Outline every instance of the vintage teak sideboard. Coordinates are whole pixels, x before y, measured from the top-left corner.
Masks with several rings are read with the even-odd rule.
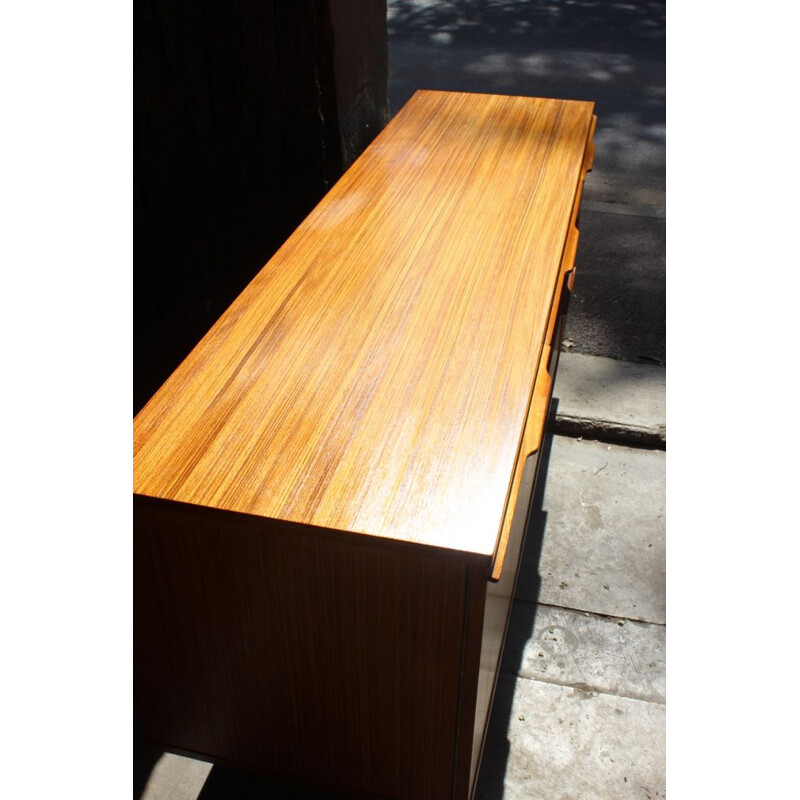
[[[581,190],[594,153],[592,102],[420,90],[401,110],[264,267],[134,420],[134,697],[144,736],[166,749],[363,798],[469,798],[473,793],[501,655],[560,341],[559,326],[571,287]]]

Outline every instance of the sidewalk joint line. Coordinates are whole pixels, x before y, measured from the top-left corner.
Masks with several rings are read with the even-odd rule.
[[[590,616],[615,621],[622,620],[647,625],[651,625],[663,628],[666,628],[666,623],[656,622],[629,617],[602,613],[574,607],[564,606],[536,601],[529,600],[521,597],[513,597],[514,602],[533,604],[546,608],[558,609],[586,614]]]
[[[502,671],[508,677],[512,677],[516,680],[526,680],[569,688],[589,694],[598,694],[643,702],[664,707],[666,706],[666,700],[662,701],[650,699],[643,697],[612,692],[590,686],[584,683],[574,683],[562,682],[550,679],[523,675],[522,674]]]

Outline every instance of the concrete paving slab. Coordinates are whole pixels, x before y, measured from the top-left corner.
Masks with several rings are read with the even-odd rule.
[[[574,610],[540,605],[536,609],[531,603],[516,601],[513,608],[503,658],[503,670],[522,677],[565,686],[665,704],[666,700],[665,660],[666,638],[665,626],[607,617]],[[534,612],[535,618],[532,632],[530,617]]]
[[[659,366],[621,361],[602,357],[571,353],[561,353],[553,394],[557,401],[553,431],[559,434],[592,438],[657,447],[666,445],[666,369]]]
[[[547,471],[539,476],[545,481],[542,508],[543,525],[540,556],[535,546],[536,532],[530,533],[521,564],[516,596],[524,600],[646,622],[665,624],[665,490],[666,452],[659,450],[647,450],[553,435]]]
[[[498,681],[496,704],[509,710],[505,718],[493,714],[475,800],[594,800],[654,799],[666,797],[665,733],[665,705],[546,683],[540,681],[501,675]]]
[[[197,760],[168,753],[164,753],[153,767],[146,785],[143,791],[139,796],[141,800],[195,800],[200,794],[212,768],[212,764],[204,761]]]

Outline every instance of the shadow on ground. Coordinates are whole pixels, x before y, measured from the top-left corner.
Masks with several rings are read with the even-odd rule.
[[[162,756],[164,752],[147,742],[144,738],[135,710],[134,709],[133,742],[133,800],[139,800],[144,794],[151,775],[156,765]]]
[[[529,0],[477,2],[470,0],[431,3],[424,0],[389,0],[388,9],[390,78],[389,85],[390,107],[393,114],[419,88],[493,92],[596,100],[603,115],[637,107],[643,114],[642,124],[663,123],[662,106],[665,94],[665,2],[601,3],[579,0]]]
[[[580,236],[576,260],[577,272],[565,328],[565,337],[572,346],[572,352],[610,357],[630,361],[664,365],[666,361],[666,298],[665,273],[666,220],[616,214],[581,211],[579,226]]]
[[[514,600],[512,607],[484,748],[474,800],[498,800],[503,797],[506,770],[510,751],[508,732],[514,696],[513,686],[499,678],[504,674],[517,678],[521,667],[526,644],[533,635],[537,606],[536,602]],[[525,597],[538,598],[541,582],[539,567],[547,516],[544,506],[544,494],[552,446],[553,434],[548,432],[544,437],[535,492],[532,496],[523,551],[521,555],[518,580],[526,579]],[[556,414],[558,400],[551,402],[549,432]]]
[[[590,47],[595,50],[618,52],[622,46],[627,53],[647,55],[665,49],[665,2],[597,2],[593,0],[571,0],[564,2],[549,0],[487,0],[481,3],[470,0],[445,0],[433,3],[428,0],[389,0],[388,36],[442,44],[496,46],[508,47],[518,43],[527,48],[533,40],[536,44],[550,46]]]
[[[281,798],[281,800],[323,800],[342,796],[313,789],[305,789],[279,782],[267,777],[216,766],[212,770],[197,800],[264,800],[264,798]]]

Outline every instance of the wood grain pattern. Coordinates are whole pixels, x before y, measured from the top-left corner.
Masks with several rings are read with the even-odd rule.
[[[146,736],[161,746],[360,795],[412,799],[452,797],[465,620],[464,607],[467,565],[408,545],[401,548],[368,546],[364,537],[322,537],[268,520],[141,498],[134,505],[135,548],[134,651],[135,698]]]
[[[585,165],[593,104],[586,102],[419,91],[257,276],[134,420],[134,490],[137,494],[298,523],[493,556],[505,515],[538,366],[544,348],[552,302],[577,190]]]

